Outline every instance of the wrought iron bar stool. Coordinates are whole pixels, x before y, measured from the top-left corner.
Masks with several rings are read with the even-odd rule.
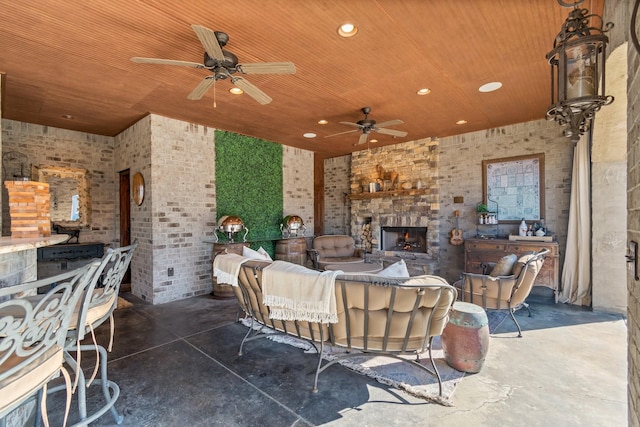
[[[46,426],[48,421],[46,409],[46,390],[48,382],[62,374],[65,379],[65,387],[67,394],[64,424],[66,424],[71,396],[69,375],[63,366],[64,352],[68,331],[77,307],[85,296],[100,263],[95,262],[78,269],[48,278],[9,287],[0,288],[0,426],[5,426],[8,418],[15,418],[14,410],[30,401],[37,399],[35,421],[38,425],[41,417]]]
[[[122,280],[130,264],[134,252],[139,242],[135,242],[130,246],[107,250],[94,274],[92,282],[83,304],[79,306],[76,312],[77,322],[72,322],[67,335],[65,350],[65,361],[75,370],[77,386],[79,416],[80,420],[76,425],[86,425],[100,417],[109,409],[116,424],[122,424],[123,416],[117,412],[114,406],[120,392],[119,386],[115,382],[108,380],[107,369],[107,350],[110,351],[113,343],[114,327],[113,312],[117,306],[119,292]],[[94,379],[99,382],[105,400],[103,406],[91,414],[87,415],[86,396],[86,389],[92,384]],[[90,379],[86,381],[81,365],[81,356],[83,351],[91,351],[96,353],[96,363]],[[97,343],[94,334],[95,329],[109,319],[110,322],[110,341],[107,349]],[[89,333],[92,339],[93,344],[80,344]],[[101,378],[95,378],[99,367]],[[71,355],[75,353],[75,358]]]

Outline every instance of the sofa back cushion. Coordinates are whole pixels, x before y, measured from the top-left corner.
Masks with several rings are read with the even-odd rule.
[[[331,258],[338,257],[349,257],[354,256],[355,250],[355,242],[352,236],[345,235],[325,235],[316,237],[313,242],[313,248],[318,252],[320,260],[321,259],[329,257]]]
[[[418,276],[407,279],[385,278],[374,275],[345,276],[336,278],[336,302],[338,314],[338,323],[330,325],[332,344],[353,349],[377,351],[411,351],[424,349],[430,338],[441,334],[448,321],[450,308],[456,298],[456,291],[443,279],[436,276]]]

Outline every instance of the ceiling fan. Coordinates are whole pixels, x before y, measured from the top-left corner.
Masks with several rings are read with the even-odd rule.
[[[384,126],[391,126],[405,123],[401,120],[397,119],[379,123],[372,119],[368,119],[368,115],[371,111],[371,107],[363,107],[361,110],[365,117],[361,120],[355,123],[349,122],[340,122],[341,124],[358,127],[357,129],[341,132],[326,136],[324,137],[326,138],[353,132],[360,131],[362,132],[356,145],[365,144],[368,140],[368,136],[372,131],[396,137],[405,137],[408,132],[384,128]]]
[[[205,49],[203,64],[193,62],[154,58],[132,57],[131,61],[139,63],[182,66],[201,69],[209,69],[214,75],[207,76],[194,88],[187,98],[193,100],[201,99],[216,81],[229,79],[231,83],[241,89],[259,103],[265,105],[273,101],[268,95],[244,78],[233,74],[294,74],[297,70],[292,62],[271,62],[240,64],[236,55],[222,48],[227,44],[229,37],[225,32],[213,31],[203,26],[193,24],[192,28]]]

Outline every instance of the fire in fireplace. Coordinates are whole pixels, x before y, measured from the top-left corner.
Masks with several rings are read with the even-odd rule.
[[[427,253],[427,227],[381,227],[381,248],[385,251],[397,251],[408,252]]]

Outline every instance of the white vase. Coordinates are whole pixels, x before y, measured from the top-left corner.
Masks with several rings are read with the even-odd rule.
[[[519,236],[526,236],[528,228],[524,219],[523,217],[521,224],[520,222],[519,231]]]

